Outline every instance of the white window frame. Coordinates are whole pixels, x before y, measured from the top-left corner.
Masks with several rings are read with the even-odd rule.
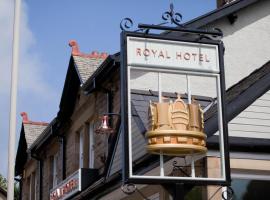
[[[94,153],[94,128],[93,123],[89,123],[89,131],[88,129],[89,133],[89,168],[94,168],[94,159],[95,161],[94,156],[95,156]]]
[[[57,171],[57,154],[53,155],[53,181],[52,188],[56,187],[58,182]]]
[[[84,164],[84,129],[82,128],[79,132],[79,168],[83,168]]]

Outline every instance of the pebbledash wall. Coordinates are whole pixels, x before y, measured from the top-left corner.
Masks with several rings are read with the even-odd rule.
[[[141,195],[137,192],[129,196],[123,193],[120,188],[120,181],[109,184],[100,191],[94,189],[105,183],[106,177],[108,182],[118,176],[121,170],[120,158],[121,154],[121,140],[116,148],[112,147],[115,136],[109,138],[103,135],[94,134],[94,129],[97,125],[100,115],[107,112],[119,113],[120,105],[119,54],[109,56],[95,52],[91,54],[84,54],[80,52],[76,41],[71,41],[72,53],[60,104],[56,118],[52,120],[50,124],[44,124],[24,119],[22,126],[16,161],[16,175],[21,178],[21,199],[50,199],[50,192],[69,177],[80,168],[96,169],[93,182],[87,188],[73,196],[72,199],[142,199]],[[266,70],[260,73],[267,73],[267,64],[270,59],[270,2],[266,0],[236,0],[224,5],[212,12],[186,23],[186,26],[197,28],[220,28],[224,34],[223,40],[225,47],[225,68],[226,84],[228,91],[238,87],[244,91],[249,88],[242,88],[249,84],[242,84],[258,70]],[[270,180],[270,155],[268,149],[255,149],[249,148],[245,149],[249,144],[254,145],[251,141],[258,141],[270,146],[270,130],[270,92],[266,92],[229,122],[229,134],[232,142],[241,140],[246,142],[245,148],[237,143],[236,148],[231,150],[231,166],[233,179],[254,180]],[[139,185],[138,189],[149,199],[169,199],[169,193],[160,186],[153,186]],[[219,167],[215,159],[211,159],[211,155],[217,155],[217,150],[209,148],[208,173],[213,173]],[[220,193],[215,194],[217,187],[209,187],[203,191],[203,199],[221,199]],[[145,88],[144,76],[136,78],[137,88]],[[114,128],[120,124],[116,116],[113,120]],[[114,161],[107,160],[115,149]],[[206,91],[205,87],[197,87],[196,91]],[[168,33],[176,37],[178,33]],[[146,84],[151,85],[149,77]],[[206,96],[212,96],[211,90]],[[146,145],[140,140],[140,145]],[[104,74],[104,78],[97,74]]]

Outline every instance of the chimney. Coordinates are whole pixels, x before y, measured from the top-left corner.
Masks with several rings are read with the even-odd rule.
[[[25,123],[29,122],[28,115],[26,112],[22,112],[21,115],[23,119],[23,123]]]

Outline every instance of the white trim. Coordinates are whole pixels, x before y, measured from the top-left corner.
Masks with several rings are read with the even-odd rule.
[[[133,167],[132,162],[133,164],[132,153],[132,143],[131,126],[131,117],[128,117],[128,126],[129,142],[128,140],[129,144],[129,171],[132,176],[133,173]],[[127,86],[128,94],[128,114],[131,115],[131,103],[130,103],[131,101],[130,88],[131,90],[130,85],[130,72],[131,68],[129,65],[127,71],[128,71],[127,78],[128,82]],[[124,143],[124,140],[123,141]]]
[[[84,156],[83,152],[84,148],[84,137],[83,130],[85,129],[81,129],[79,132],[79,168],[83,168],[84,162]]]
[[[94,168],[94,135],[93,124],[91,123],[89,123],[89,168]]]
[[[218,74],[216,78],[217,92],[217,96],[218,112],[218,116],[219,138],[220,155],[221,169],[221,173],[222,177],[226,177],[225,162],[225,156],[224,141],[223,124],[222,109],[221,96],[221,92],[220,77]],[[225,98],[224,99],[225,101]]]
[[[175,177],[169,176],[165,176],[163,177],[162,177],[162,179],[167,180],[195,180],[212,181],[225,181],[225,178],[215,178],[199,177],[194,177],[196,178],[190,177]],[[130,175],[130,178],[143,179],[159,179],[161,178],[160,176],[156,176],[142,175]]]

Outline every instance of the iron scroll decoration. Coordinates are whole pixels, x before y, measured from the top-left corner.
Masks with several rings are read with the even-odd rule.
[[[125,184],[121,186],[121,189],[124,193],[129,195],[134,193],[135,192],[137,188],[135,184],[129,183],[127,184]]]
[[[122,31],[126,31],[132,28],[133,26],[133,21],[129,18],[126,18],[122,19],[120,23],[120,27]]]
[[[183,26],[179,23],[182,21],[182,15],[179,13],[175,13],[174,11],[174,7],[172,3],[170,5],[170,11],[165,11],[167,12],[163,13],[162,18],[164,21],[169,21],[170,19],[171,24],[174,24],[178,26]]]
[[[176,12],[174,12],[174,7],[172,3],[170,5],[170,10],[165,12],[162,15],[162,19],[165,21],[157,25],[163,25],[169,23],[174,24],[181,27],[184,25],[180,24],[181,20],[182,22],[182,15],[180,13]],[[133,22],[131,18],[125,17],[127,18],[122,19],[120,23],[120,27],[122,31],[126,31],[131,29],[133,26]],[[143,29],[137,29],[139,30],[135,30],[135,32],[139,31],[143,31]]]
[[[183,24],[179,23],[182,21],[182,15],[179,13],[174,11],[174,7],[172,3],[170,5],[169,11],[167,11],[162,14],[162,18],[163,22],[159,24],[155,25],[142,24],[138,24],[138,29],[133,31],[136,32],[144,32],[148,34],[150,29],[162,30],[183,32],[196,34],[200,35],[200,39],[204,38],[213,39],[217,39],[215,38],[210,38],[209,35],[213,36],[214,37],[222,37],[223,35],[222,31],[220,29],[216,28],[215,28],[211,31],[204,30],[198,29],[192,29],[187,27]],[[120,23],[120,29],[123,31],[132,31],[132,28],[134,24],[131,18],[125,17],[127,18],[122,19]],[[176,27],[165,26],[161,26],[167,24],[169,23],[173,25],[176,25]]]

